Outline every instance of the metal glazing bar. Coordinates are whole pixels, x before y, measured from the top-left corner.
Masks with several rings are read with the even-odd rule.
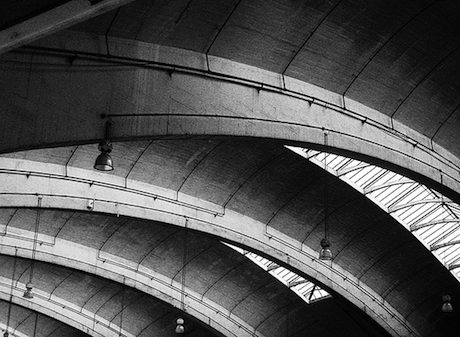
[[[443,220],[436,220],[425,223],[421,223],[413,225],[410,226],[410,231],[414,231],[427,227],[434,226],[442,224],[451,223],[456,223],[460,224],[460,219],[445,219]]]
[[[431,245],[430,248],[431,251],[438,250],[438,249],[454,245],[459,244],[460,244],[460,240],[454,240],[452,241],[439,244]]]
[[[441,199],[421,199],[423,200],[419,200],[411,202],[398,205],[395,205],[391,207],[389,207],[389,213],[392,213],[402,209],[407,208],[414,206],[428,203],[432,203],[439,204],[446,203],[446,201]]]

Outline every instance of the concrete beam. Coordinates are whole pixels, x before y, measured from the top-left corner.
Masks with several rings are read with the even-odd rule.
[[[125,187],[118,184],[116,177],[104,176],[104,183],[97,183],[100,173],[79,169],[61,167],[57,165],[44,165],[54,172],[31,174],[28,168],[40,169],[36,163],[2,158],[0,162],[0,167],[17,171],[19,167],[23,172],[5,172],[0,175],[0,205],[7,207],[37,207],[37,194],[43,195],[42,207],[82,210],[87,212],[88,200],[94,200],[92,211],[126,216],[157,221],[201,231],[264,253],[272,260],[287,266],[310,278],[317,280],[341,295],[366,313],[389,332],[393,336],[420,336],[401,314],[369,287],[359,281],[356,277],[335,264],[330,265],[317,259],[317,252],[296,239],[287,236],[249,217],[227,210],[223,214],[207,207],[208,203],[188,197],[185,203],[167,196],[174,195],[173,191],[167,192],[163,189],[157,189],[153,186],[146,187],[131,181]],[[136,185],[136,189],[131,189],[130,185]],[[65,171],[68,176],[62,176]]]
[[[407,127],[393,127],[389,119],[378,112],[357,104],[349,104],[345,107],[341,96],[293,79],[234,62],[189,51],[112,38],[97,37],[67,32],[40,43],[25,54],[9,54],[5,62],[24,62],[24,67],[4,68],[0,82],[4,88],[0,97],[3,121],[0,127],[0,153],[24,149],[93,142],[104,137],[104,120],[100,119],[101,114],[110,115],[113,123],[112,136],[114,140],[193,135],[200,135],[271,138],[285,143],[317,148],[324,148],[323,130],[329,130],[329,151],[345,154],[386,167],[437,189],[451,198],[460,200],[460,159],[439,146],[432,148],[430,140],[412,130],[407,137]],[[47,63],[63,71],[44,71]]]
[[[0,32],[0,54],[4,53],[8,51],[66,28],[70,26],[106,12],[133,1],[134,0],[104,0],[100,1],[82,0],[72,0],[48,11],[6,29]]]

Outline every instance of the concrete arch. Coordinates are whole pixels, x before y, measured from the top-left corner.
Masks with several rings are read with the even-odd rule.
[[[5,269],[0,278],[0,300],[11,301],[15,304],[52,318],[83,332],[85,335],[106,337],[123,335],[129,337],[142,335],[146,332],[143,328],[140,333],[131,329],[137,325],[122,319],[121,312],[125,312],[124,316],[132,314],[137,316],[140,320],[151,319],[153,324],[160,328],[155,334],[174,336],[174,318],[179,310],[170,308],[163,310],[167,305],[158,300],[150,297],[139,305],[150,304],[160,313],[159,317],[149,317],[147,308],[138,309],[134,303],[125,303],[120,311],[120,301],[119,297],[126,296],[125,302],[136,293],[141,293],[128,288],[124,285],[109,281],[101,283],[97,276],[89,276],[77,271],[69,271],[71,276],[63,277],[58,284],[53,284],[54,280],[60,277],[59,271],[69,269],[60,267],[48,273],[41,267],[46,267],[47,263],[40,262],[39,266],[35,263],[35,272],[40,275],[34,281],[34,299],[27,299],[22,296],[25,288],[25,279],[22,273],[12,281],[10,277],[5,276]],[[77,278],[82,277],[93,285],[100,283],[101,287],[97,290],[90,288],[84,289],[86,294],[78,293],[78,285],[71,278]],[[115,294],[107,297],[102,301],[96,298],[113,285],[119,288],[109,290]],[[7,258],[11,260],[17,258],[15,252],[21,250],[14,247],[5,247],[8,253],[14,252]],[[56,289],[72,283],[75,288],[57,293]],[[189,326],[197,326],[195,322],[191,324],[190,317],[194,315],[193,309],[183,318],[188,319]],[[202,328],[198,328],[192,335],[195,336],[197,332],[207,336],[213,336]],[[51,283],[51,291],[47,290],[43,285],[43,279]],[[78,304],[80,296],[88,298],[83,305]],[[86,304],[95,299],[100,302],[96,306],[92,305],[88,306]],[[115,312],[110,320],[107,315],[107,310]],[[22,262],[30,262],[30,260],[21,259]],[[15,283],[11,292],[11,282]],[[1,258],[5,262],[5,254]],[[169,322],[163,321],[165,316]],[[121,295],[118,292],[127,293]],[[147,327],[152,326],[148,323]]]
[[[288,77],[220,58],[183,50],[113,38],[107,40],[111,56],[99,51],[106,48],[106,40],[101,37],[93,37],[73,32],[66,32],[38,43],[43,53],[29,55],[15,52],[6,56],[6,61],[24,65],[7,67],[3,79],[5,84],[1,102],[10,111],[1,130],[4,140],[0,152],[41,147],[51,147],[60,144],[81,144],[104,138],[104,120],[99,119],[101,114],[110,114],[114,126],[111,133],[113,139],[134,139],[194,135],[207,135],[268,138],[294,144],[307,144],[320,147],[324,144],[323,129],[329,130],[329,145],[337,151],[345,152],[352,156],[365,156],[369,160],[401,172],[436,188],[453,198],[459,199],[460,187],[459,169],[460,162],[457,157],[431,140],[404,125],[394,124],[391,118],[340,95]],[[32,133],[26,128],[20,128],[18,135],[11,126],[20,123],[13,110],[20,110],[27,114],[33,107],[34,117],[42,126]],[[68,55],[78,56],[73,64],[75,70],[62,77],[47,73],[46,62],[59,69],[68,69]],[[29,91],[38,92],[37,98],[23,98],[19,88],[30,74]],[[55,52],[47,48],[67,46]],[[99,91],[95,91],[90,83],[98,83]],[[39,89],[46,83],[46,94]]]
[[[67,177],[62,175],[66,168],[58,165],[45,164],[40,168],[40,164],[26,161],[2,160],[2,167],[9,165],[15,172],[3,172],[0,177],[3,188],[0,198],[0,204],[4,207],[37,207],[37,194],[43,195],[42,208],[57,208],[87,211],[88,201],[95,201],[91,211],[128,216],[136,218],[159,221],[208,233],[264,253],[273,259],[291,267],[329,287],[365,312],[394,336],[418,336],[417,332],[396,309],[383,299],[372,289],[337,264],[329,265],[317,259],[317,252],[303,243],[272,228],[268,228],[265,224],[233,211],[219,209],[207,202],[188,197],[183,201],[170,197],[176,194],[154,186],[136,185],[137,189],[126,187],[120,184],[118,177],[103,175],[97,172],[67,167]],[[36,174],[30,171],[43,171]]]

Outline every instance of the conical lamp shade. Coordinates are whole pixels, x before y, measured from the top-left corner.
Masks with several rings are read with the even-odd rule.
[[[321,247],[319,258],[321,260],[332,260],[333,257],[332,252],[330,249],[330,241],[325,238],[323,238],[320,243]]]
[[[184,326],[182,325],[177,325],[175,331],[178,334],[183,334],[185,331]]]
[[[95,169],[101,171],[111,171],[114,169],[113,166],[113,162],[111,157],[108,152],[103,151],[98,157],[97,156],[94,166]]]
[[[26,285],[26,289],[23,295],[24,298],[28,299],[32,299],[34,298],[33,293],[33,284],[30,282],[29,281]]]
[[[453,311],[453,308],[451,303],[449,302],[445,302],[444,304],[443,302],[442,309],[441,307],[442,312],[449,313]]]
[[[319,255],[319,259],[322,260],[332,260],[333,257],[332,254],[331,250],[328,248],[322,248]]]

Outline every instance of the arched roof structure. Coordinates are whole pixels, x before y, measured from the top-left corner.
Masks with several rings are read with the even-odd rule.
[[[4,256],[29,257],[34,208],[51,218],[39,234],[36,258],[43,261],[43,270],[76,268],[92,277],[108,279],[140,292],[179,307],[177,290],[162,290],[160,283],[140,282],[141,251],[154,249],[142,227],[149,231],[161,225],[178,238],[178,226],[215,243],[220,250],[206,261],[224,261],[225,269],[242,260],[244,267],[238,275],[257,296],[245,297],[239,315],[225,304],[244,295],[245,288],[235,281],[220,285],[221,295],[209,300],[195,288],[186,297],[193,302],[191,317],[212,330],[208,333],[240,336],[239,328],[250,336],[296,336],[305,331],[281,327],[282,298],[313,334],[329,327],[338,337],[345,328],[351,335],[438,336],[457,330],[457,313],[440,313],[441,295],[449,292],[455,302],[459,297],[459,282],[398,222],[357,191],[283,147],[288,144],[333,152],[385,167],[426,185],[458,203],[460,199],[459,66],[458,36],[460,7],[456,1],[320,1],[212,1],[47,0],[39,3],[7,1],[0,23],[0,97],[2,122],[0,126],[2,234],[0,249]],[[219,241],[229,242],[267,258],[330,291],[332,298],[314,302],[315,309]],[[328,265],[316,257],[325,219],[324,186],[330,188],[328,204],[334,260]],[[104,138],[114,141],[115,172],[102,173],[92,170],[98,141]],[[98,224],[106,224],[121,241],[114,242],[111,252],[104,251],[111,237],[98,236]],[[198,265],[196,281],[212,282],[214,269]],[[156,274],[163,267],[173,287],[176,267],[166,262],[152,269]],[[274,290],[264,295],[252,278],[260,275],[261,284],[273,283]],[[109,254],[113,263],[105,268],[97,258],[101,252]],[[334,309],[335,323],[322,320]],[[203,309],[203,300],[217,310]],[[24,217],[15,226],[15,213]],[[60,318],[68,324],[70,313]],[[70,227],[61,222],[68,216]]]

